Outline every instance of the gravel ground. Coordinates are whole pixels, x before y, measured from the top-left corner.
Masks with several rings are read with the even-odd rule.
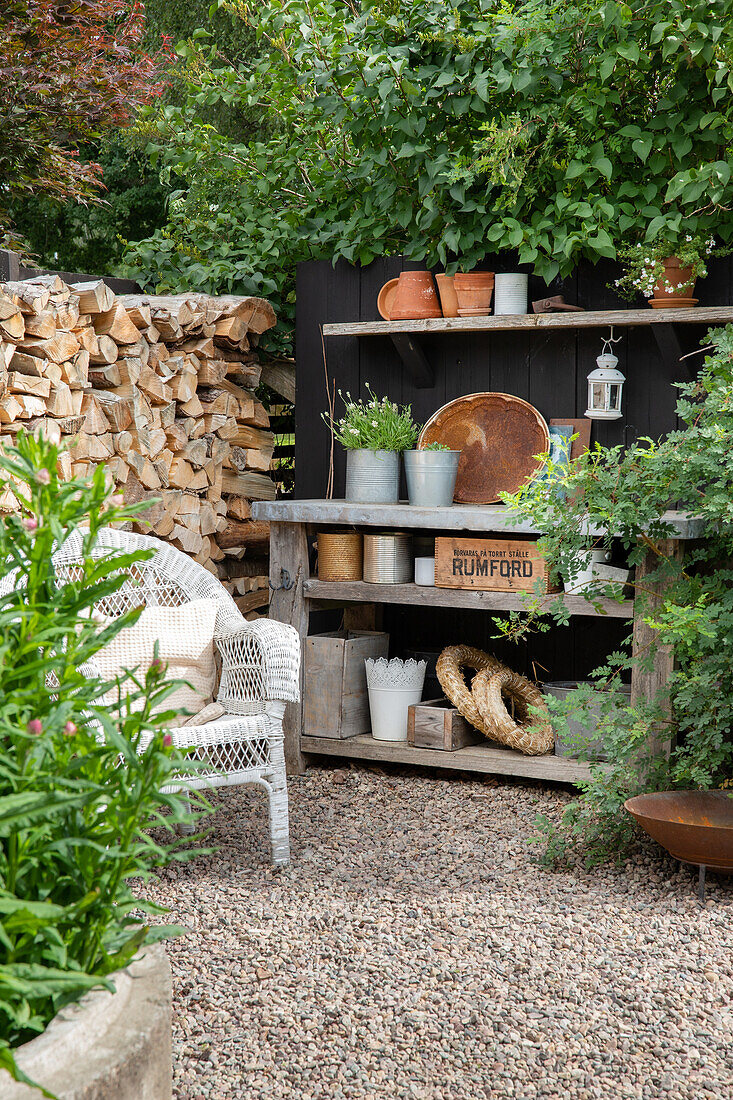
[[[293,864],[283,872],[269,868],[263,793],[251,788],[222,791],[214,820],[217,854],[166,870],[150,890],[191,933],[169,946],[174,980],[174,1070],[176,1099],[299,1100],[397,1097],[401,1100],[471,1100],[479,1098],[726,1100],[733,1092],[733,880],[711,878],[705,908],[696,901],[696,875],[651,850],[640,852],[625,868],[556,875],[537,868],[528,845],[536,812],[558,815],[570,795],[555,788],[421,774],[323,767],[290,781]]]

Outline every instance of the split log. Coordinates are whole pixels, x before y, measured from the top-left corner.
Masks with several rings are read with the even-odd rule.
[[[80,348],[79,339],[71,332],[60,331],[52,339],[32,340],[23,340],[23,349],[28,353],[60,363],[74,357]]]
[[[137,343],[139,336],[138,330],[131,320],[122,304],[116,303],[112,308],[95,316],[93,320],[94,329],[98,336],[107,335],[118,345],[127,345]]]
[[[94,315],[107,313],[115,307],[115,294],[102,279],[88,282],[78,283],[71,286],[72,293],[78,300],[79,308],[81,313]]]
[[[269,500],[275,500],[275,485],[269,477],[258,473],[246,473],[232,474],[224,473],[222,481],[222,491],[237,496],[243,496],[250,499]]]
[[[26,323],[19,309],[14,314],[0,320],[0,337],[14,342],[19,342],[24,336],[26,329]],[[55,332],[55,323],[50,333]]]
[[[12,371],[8,376],[8,388],[11,393],[20,394],[28,394],[43,398],[49,397],[50,391],[50,383],[47,379]]]
[[[96,337],[96,349],[87,346],[91,362],[95,364],[111,364],[115,362],[119,355],[119,350],[117,345],[113,339],[107,335],[103,334]]]
[[[234,520],[228,520],[227,525],[218,537],[218,544],[224,549],[238,547],[245,547],[254,551],[264,552],[269,544],[269,523],[253,520],[242,522]]]
[[[55,313],[47,309],[28,317],[26,321],[23,323],[22,315],[18,314],[21,318],[22,326],[20,334],[22,337],[25,333],[30,336],[45,340],[52,339],[56,334],[57,329]],[[0,330],[4,327],[5,322],[0,321]]]

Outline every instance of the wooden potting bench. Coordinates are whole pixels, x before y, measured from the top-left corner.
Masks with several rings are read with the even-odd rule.
[[[325,527],[411,531],[415,534],[442,532],[490,536],[541,535],[526,521],[515,522],[509,509],[500,505],[485,506],[465,505],[426,509],[403,504],[358,504],[337,500],[287,500],[252,504],[253,518],[270,522],[270,618],[295,626],[302,640],[307,638],[312,611],[343,607],[347,629],[375,629],[374,608],[382,603],[455,608],[493,612],[524,610],[521,596],[510,592],[469,591],[403,584],[322,581],[310,575],[308,538]],[[317,730],[303,728],[302,703],[288,705],[284,724],[286,761],[290,772],[303,772],[309,754],[326,754],[345,758],[395,762],[486,773],[525,776],[572,783],[589,777],[588,764],[571,758],[552,755],[533,757],[487,744],[446,752],[375,740],[367,734],[340,740],[319,737]],[[634,613],[634,601],[589,601],[581,595],[548,595],[548,604],[561,598],[571,615],[633,619],[633,648],[639,654],[653,644],[653,632]],[[673,667],[673,654],[666,647],[655,647],[650,670],[635,665],[632,675],[632,702],[654,698],[666,684]],[[663,517],[675,534],[659,547],[668,558],[681,555],[684,541],[700,537],[701,521],[684,513],[671,511]],[[656,568],[653,554],[637,570],[637,581]],[[665,751],[665,733],[659,736],[659,751]],[[602,533],[589,528],[589,535]]]

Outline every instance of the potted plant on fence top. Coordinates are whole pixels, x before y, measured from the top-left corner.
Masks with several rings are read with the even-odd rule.
[[[666,236],[660,236],[649,242],[639,242],[634,246],[618,249],[618,257],[626,271],[614,284],[622,297],[632,299],[642,293],[653,308],[682,308],[695,306],[698,300],[693,297],[696,280],[707,275],[706,261],[712,257],[727,254],[728,250],[716,249],[714,239],[699,235],[686,234],[676,239]]]
[[[344,400],[345,408],[344,414],[339,421],[324,413],[324,419],[329,426],[333,435],[347,450],[346,490],[345,499],[352,502],[377,503],[397,503],[399,491],[399,454],[415,445],[418,431],[411,414],[411,406],[400,406],[386,398],[377,398],[367,384],[369,399],[353,400],[348,392]]]

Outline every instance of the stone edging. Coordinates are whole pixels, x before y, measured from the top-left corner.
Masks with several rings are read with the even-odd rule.
[[[168,958],[160,944],[143,950],[126,969],[113,975],[116,991],[96,990],[61,1011],[43,1033],[20,1048],[17,1053],[18,1064],[25,1073],[64,1100],[170,1100],[172,1093],[171,1051],[171,976]],[[0,1094],[4,1100],[40,1100],[40,1091],[13,1082],[4,1071],[0,1071]]]

